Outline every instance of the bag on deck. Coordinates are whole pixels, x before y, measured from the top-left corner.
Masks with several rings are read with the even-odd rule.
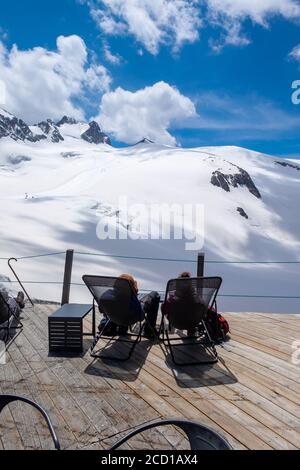
[[[230,331],[229,323],[222,315],[218,313],[216,309],[213,308],[209,309],[206,321],[206,325],[212,340],[218,343],[225,341],[227,336]]]

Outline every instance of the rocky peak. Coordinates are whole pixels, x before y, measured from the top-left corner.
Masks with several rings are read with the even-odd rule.
[[[49,137],[53,143],[57,143],[64,140],[57,127],[51,119],[47,119],[46,121],[43,121],[38,124],[38,126],[42,131],[45,135]]]
[[[41,140],[45,138],[45,136],[33,134],[28,125],[21,119],[19,119],[9,113],[5,111],[0,109],[0,138],[9,137],[16,141],[20,140],[24,141],[27,140],[32,142],[36,142]]]
[[[81,135],[81,138],[86,141],[90,143],[97,144],[104,143],[110,145],[111,145],[111,142],[109,137],[104,133],[102,131],[99,125],[96,121],[89,122],[89,126],[88,130]]]
[[[32,128],[22,120],[14,116],[8,112],[0,108],[0,138],[9,137],[16,141],[23,141],[38,142],[46,139],[53,143],[58,143],[65,140],[59,128],[65,124],[75,125],[79,123],[75,119],[67,116],[64,116],[57,124],[51,119],[49,119],[42,121]],[[89,143],[98,144],[103,143],[111,145],[110,139],[101,129],[99,125],[95,120],[89,123],[87,131],[81,134],[81,138]],[[38,128],[41,132],[37,131]]]
[[[245,218],[245,219],[249,219],[249,216],[248,215],[243,208],[239,207],[238,206],[237,210],[241,216]]]
[[[283,167],[295,169],[295,170],[300,171],[300,166],[298,165],[294,165],[294,164],[283,161],[284,162],[278,161],[277,161],[274,163]]]
[[[45,120],[47,121],[43,121],[37,124],[37,125],[45,134],[49,134],[49,133],[53,127],[54,124],[52,120],[50,119]]]
[[[230,192],[230,188],[245,187],[248,189],[251,194],[260,199],[261,195],[254,183],[248,172],[241,168],[236,165],[232,165],[237,168],[238,172],[231,174],[226,174],[218,170],[213,172],[211,180],[211,184],[221,188],[227,192]]]
[[[144,138],[140,141],[135,144],[135,145],[144,144],[144,143],[149,144],[154,144],[155,142],[150,139],[145,137],[146,138]]]
[[[78,123],[77,120],[71,117],[65,115],[61,120],[56,123],[56,126],[59,127],[65,124],[74,125]]]

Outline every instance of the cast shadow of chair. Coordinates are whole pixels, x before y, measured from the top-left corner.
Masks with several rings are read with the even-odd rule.
[[[110,356],[119,356],[121,360],[126,354],[129,347],[126,343],[122,343],[113,341],[107,343],[100,358],[94,358],[91,364],[86,367],[85,372],[86,374],[118,380],[123,380],[132,382],[136,380],[143,366],[152,347],[155,342],[144,338],[135,348],[134,352],[130,359],[126,361],[111,360],[111,359],[105,357],[106,354]]]
[[[219,385],[232,384],[237,383],[238,379],[226,364],[223,358],[219,356],[218,358],[218,362],[213,364],[204,364],[185,366],[181,366],[174,364],[169,350],[161,345],[161,348],[164,353],[166,364],[172,372],[178,386],[182,388],[191,388],[210,387]],[[179,360],[190,360],[190,359],[202,361],[209,357],[204,348],[188,346],[184,345],[181,352],[180,347],[178,347],[176,352]]]

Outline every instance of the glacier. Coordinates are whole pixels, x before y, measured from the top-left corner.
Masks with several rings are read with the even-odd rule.
[[[56,128],[64,139],[55,141],[50,138],[32,138],[42,127],[30,126],[31,135],[26,130],[24,139],[14,139],[6,130],[0,140],[0,196],[1,200],[0,247],[0,258],[23,257],[45,253],[60,252],[73,248],[75,252],[73,280],[71,295],[73,301],[88,300],[88,294],[81,284],[81,275],[86,274],[118,275],[123,272],[130,272],[137,278],[141,289],[164,291],[167,280],[186,270],[196,273],[197,252],[185,251],[185,240],[99,240],[96,233],[97,225],[103,214],[112,214],[117,211],[119,197],[126,195],[130,204],[203,204],[204,208],[204,250],[206,258],[205,275],[222,275],[223,283],[219,304],[220,310],[235,311],[300,313],[300,299],[287,297],[299,297],[300,259],[300,223],[299,219],[300,187],[300,162],[271,156],[234,146],[187,148],[163,146],[144,139],[135,146],[115,148],[107,143],[93,143],[92,139],[85,139],[81,136],[89,130],[89,125],[64,118]],[[43,281],[47,284],[31,284],[26,287],[34,297],[60,301],[61,286],[54,283],[62,281],[64,256],[20,260],[16,268],[24,281]],[[182,261],[161,261],[115,258],[110,254],[118,256],[175,259]],[[10,275],[4,258],[0,263],[0,273],[4,276]],[[102,254],[106,256],[79,255],[79,252]],[[267,264],[255,264],[264,260]]]

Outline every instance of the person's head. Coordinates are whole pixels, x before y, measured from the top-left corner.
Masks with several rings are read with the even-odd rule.
[[[131,287],[135,293],[136,295],[138,292],[138,286],[137,282],[132,275],[128,274],[121,274],[123,275],[119,276],[120,279],[124,279],[128,281],[130,283]]]
[[[183,272],[177,277],[182,278],[190,278],[192,277],[190,272],[185,271]]]
[[[176,291],[176,295],[179,297],[189,297],[194,294],[193,293],[193,287],[189,281],[188,281],[192,276],[190,272],[184,271],[177,278],[181,280],[177,283]]]

